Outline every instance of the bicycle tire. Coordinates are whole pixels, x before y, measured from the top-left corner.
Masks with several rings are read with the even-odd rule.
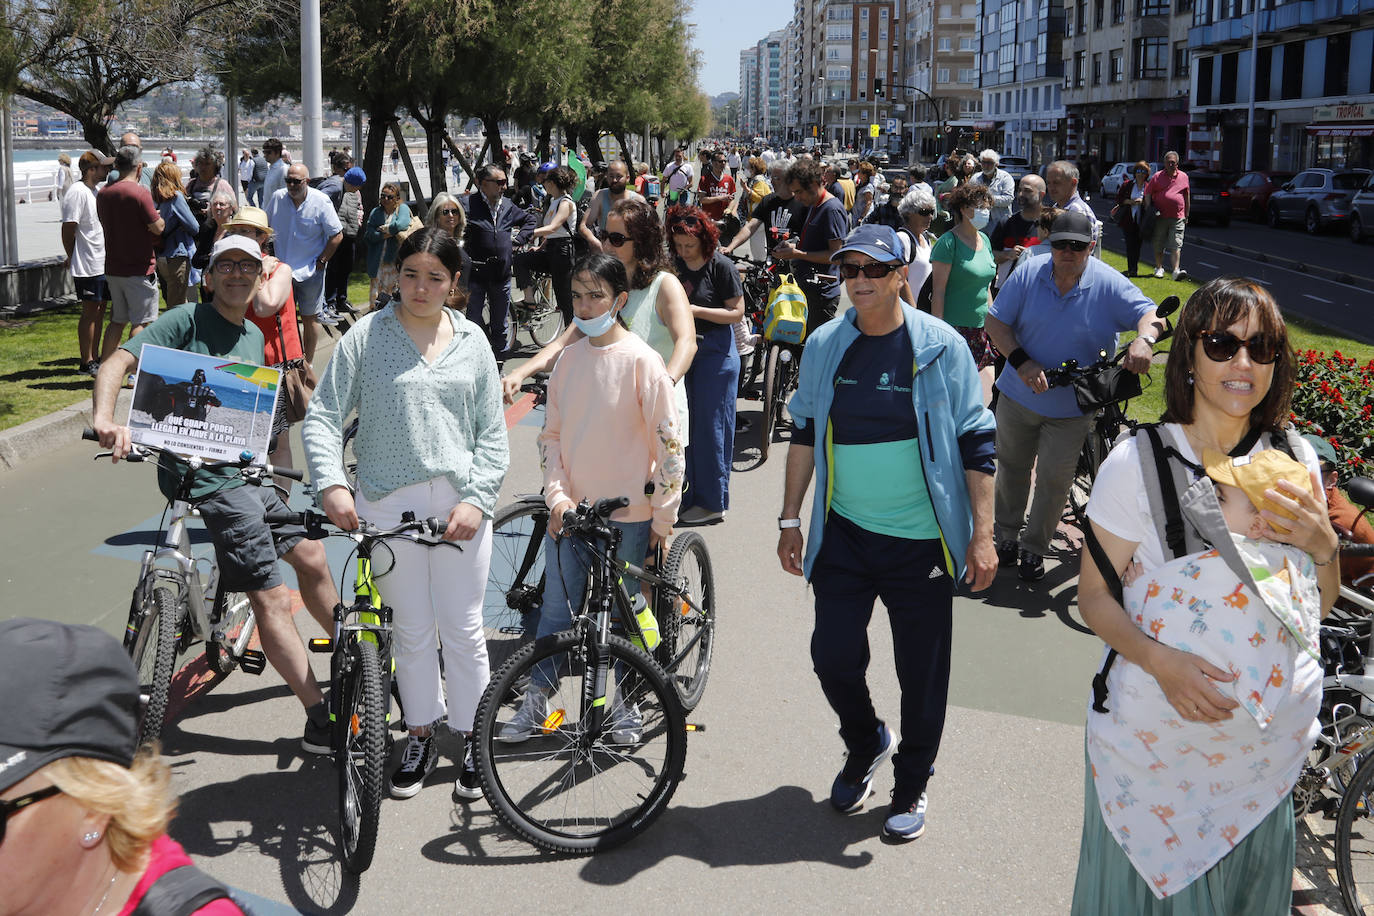
[[[176,599],[167,587],[154,587],[144,608],[130,657],[138,671],[142,707],[138,730],[138,744],[144,744],[159,740],[164,726],[175,664],[179,614]]]
[[[675,690],[685,711],[691,712],[703,697],[713,655],[716,612],[713,572],[705,540],[697,532],[686,532],[676,537],[664,565],[662,578],[675,583],[682,579],[687,592],[700,607],[701,612],[670,596],[664,596],[656,609],[661,637],[658,658]]]
[[[492,523],[492,552],[483,604],[483,626],[491,670],[495,671],[520,648],[533,640],[538,621],[543,592],[545,561],[543,542],[550,512],[540,498],[517,501],[498,509]]]
[[[737,399],[744,399],[748,397],[748,393],[757,380],[762,369],[763,355],[765,348],[765,343],[761,338],[750,354],[741,358],[741,368],[737,390]]]
[[[256,620],[251,604],[244,592],[221,592],[216,601],[217,616],[214,630],[223,634],[223,639],[210,638],[206,643],[205,652],[206,662],[212,670],[222,675],[228,675],[237,668],[242,651],[246,648],[255,628]]]
[[[1374,818],[1374,771],[1374,757],[1365,760],[1360,766],[1342,798],[1337,816],[1335,854],[1339,888],[1348,912],[1358,914],[1374,911]]]
[[[550,343],[560,335],[564,328],[564,318],[557,306],[553,291],[551,278],[546,278],[536,285],[534,302],[527,319],[527,326],[532,339],[539,348]]]
[[[354,449],[354,443],[359,429],[359,420],[355,417],[344,428],[341,453],[344,475],[349,487],[355,494],[358,490],[357,470],[358,464]]]
[[[1068,494],[1068,503],[1074,520],[1081,530],[1088,524],[1086,510],[1097,471],[1106,455],[1098,429],[1094,426],[1089,432],[1078,455],[1074,474]]]
[[[764,364],[763,387],[761,394],[762,410],[762,421],[760,425],[760,449],[761,461],[767,460],[780,408],[782,393],[779,389],[782,382],[780,375],[780,357],[781,347],[776,344],[769,344]]]
[[[647,829],[666,808],[682,778],[687,740],[684,711],[656,662],[622,638],[611,636],[603,649],[609,654],[609,680],[605,709],[614,710],[627,696],[641,716],[639,739],[616,744],[609,729],[590,739],[581,712],[592,707],[592,685],[584,675],[595,671],[596,643],[577,631],[565,631],[537,640],[512,657],[487,687],[477,709],[475,731],[479,738],[475,762],[487,800],[504,823],[515,833],[540,848],[584,855],[621,845]],[[513,717],[524,694],[524,687],[541,661],[553,665],[561,673],[548,701],[554,712],[545,720],[546,733],[515,744],[498,741],[501,730]]]
[[[385,716],[389,699],[383,692],[381,670],[375,643],[352,637],[346,651],[350,654],[344,665],[345,671],[340,680],[340,713],[334,724],[334,742],[339,784],[339,845],[343,867],[352,874],[360,874],[370,866],[374,857],[384,785],[384,768],[386,760],[386,733]]]

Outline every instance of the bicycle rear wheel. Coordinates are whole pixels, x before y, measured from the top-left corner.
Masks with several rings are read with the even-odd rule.
[[[354,449],[354,443],[359,429],[359,420],[355,417],[345,426],[343,436],[342,456],[344,474],[349,487],[356,493],[358,489],[357,469],[358,465]]]
[[[667,806],[682,776],[686,749],[685,717],[679,700],[655,662],[623,639],[612,636],[603,648],[576,631],[564,631],[526,646],[497,673],[479,703],[475,727],[479,740],[475,762],[488,800],[498,815],[515,833],[543,849],[588,854],[620,845],[648,828]],[[506,725],[513,721],[537,666],[555,674],[541,733],[515,744],[498,739]],[[603,650],[608,657],[605,697],[595,698],[595,673]],[[590,719],[594,712],[608,727],[593,729]]]
[[[1069,508],[1076,523],[1081,530],[1088,524],[1086,509],[1091,493],[1097,470],[1105,457],[1106,449],[1095,425],[1089,432],[1079,453],[1073,479],[1070,486],[1068,497]]]
[[[774,431],[780,411],[780,402],[783,395],[780,359],[781,347],[776,344],[769,344],[764,362],[763,385],[761,396],[762,410],[762,421],[760,425],[760,446],[761,460],[766,461],[769,453]]]
[[[697,532],[686,532],[675,537],[661,576],[669,582],[680,583],[700,610],[671,594],[662,595],[656,608],[661,636],[658,657],[685,710],[690,712],[701,700],[711,665],[716,617],[713,571],[705,542]]]
[[[344,868],[355,875],[370,867],[374,856],[383,790],[386,749],[385,716],[390,698],[383,693],[381,670],[375,643],[352,636],[347,647],[339,684],[340,696],[339,714],[334,724],[334,742],[339,784],[340,821],[339,844]]]
[[[221,589],[216,601],[217,613],[214,634],[206,643],[205,652],[206,660],[212,670],[222,675],[228,675],[235,669],[254,632],[256,621],[252,607],[245,594],[238,592],[226,592]]]
[[[492,672],[496,671],[517,650],[533,640],[538,621],[544,583],[545,558],[543,543],[550,513],[541,499],[531,497],[498,509],[492,523],[492,549],[483,607],[483,627]]]
[[[1374,757],[1362,763],[1342,798],[1337,818],[1336,837],[1336,863],[1340,889],[1348,912],[1354,914],[1374,913]]]
[[[179,619],[177,603],[170,589],[163,587],[155,587],[141,609],[137,633],[131,651],[131,658],[138,671],[142,709],[138,732],[139,743],[143,744],[158,740],[165,722],[172,677],[174,673]]]
[[[557,306],[550,277],[545,277],[535,285],[535,298],[528,313],[527,323],[531,337],[537,346],[542,347],[553,341],[564,329],[564,318]]]

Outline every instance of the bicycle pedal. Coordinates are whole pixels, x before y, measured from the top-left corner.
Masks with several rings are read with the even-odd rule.
[[[689,732],[703,732],[705,728],[704,724],[694,723],[686,723],[685,730]]]
[[[307,641],[308,648],[312,652],[326,654],[332,653],[333,649],[333,642],[332,638],[326,637],[321,638],[312,638]]]
[[[267,661],[263,652],[259,650],[255,650],[250,649],[244,651],[239,661],[239,667],[244,671],[250,674],[257,675],[261,675],[266,667]]]

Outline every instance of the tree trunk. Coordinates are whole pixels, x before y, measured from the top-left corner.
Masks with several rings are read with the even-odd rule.
[[[503,150],[499,119],[493,116],[484,116],[482,120],[484,125],[484,134],[487,140],[487,147],[491,154],[491,163],[506,167],[502,154]]]
[[[116,150],[109,129],[107,120],[103,118],[99,120],[80,119],[83,132],[83,136],[90,148],[101,151],[108,155],[112,155]]]
[[[402,161],[409,179],[413,194],[417,204],[415,211],[422,221],[426,218],[427,210],[426,198],[422,190],[404,137],[401,130],[399,119],[393,118],[390,127]]]
[[[468,162],[466,157],[445,129],[443,136],[443,140],[448,146],[453,156],[466,173],[469,179],[470,187],[477,187],[477,181],[473,165]]]
[[[551,137],[553,124],[551,120],[545,119],[540,122],[537,137],[537,157],[540,163],[547,161],[552,158],[551,149]]]
[[[630,164],[630,172],[631,176],[636,175],[631,148],[626,134],[623,129],[617,129],[614,133],[615,138],[620,145],[623,159]]]
[[[362,191],[363,206],[365,219],[378,204],[379,193],[382,182],[382,176],[387,130],[395,109],[386,110],[369,108],[368,128],[363,160],[363,166],[367,179]]]
[[[605,159],[600,146],[599,132],[595,127],[583,126],[581,130],[581,141],[594,167],[600,168],[604,167]]]
[[[430,172],[431,189],[431,197],[447,190],[447,174],[442,155],[442,151],[444,144],[444,128],[442,122],[431,122],[425,125],[426,133],[426,149]]]

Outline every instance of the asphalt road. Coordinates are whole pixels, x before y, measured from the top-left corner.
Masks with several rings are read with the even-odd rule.
[[[1195,280],[1204,281],[1220,276],[1245,276],[1263,284],[1273,293],[1285,313],[1300,315],[1325,325],[1349,337],[1374,343],[1374,325],[1369,316],[1368,301],[1374,286],[1374,248],[1369,241],[1354,243],[1339,228],[1313,236],[1294,224],[1272,229],[1263,223],[1235,220],[1224,227],[1205,222],[1188,223],[1183,252],[1183,266]],[[1124,254],[1124,241],[1120,229],[1107,218],[1112,203],[1096,197],[1090,203],[1106,227],[1106,248]],[[1153,270],[1153,254],[1147,239],[1142,251],[1141,271]],[[1346,274],[1346,280],[1336,279],[1332,274]]]

